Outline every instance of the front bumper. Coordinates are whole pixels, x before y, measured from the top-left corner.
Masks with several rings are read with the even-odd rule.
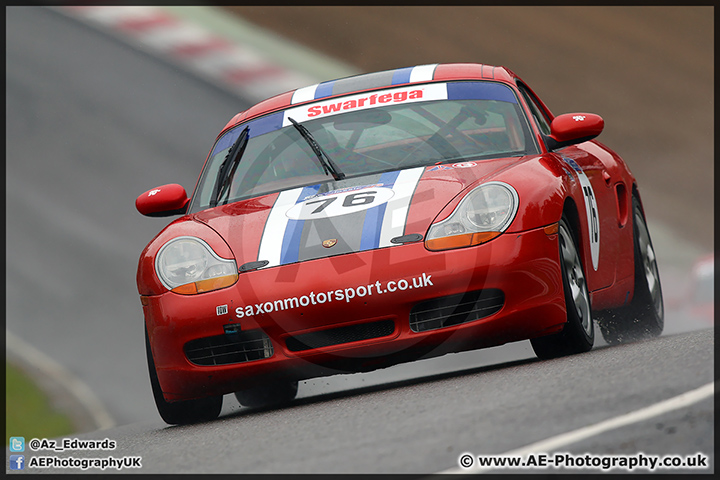
[[[170,292],[143,298],[145,320],[160,384],[168,402],[234,392],[276,378],[295,380],[348,372],[367,371],[409,361],[546,335],[561,330],[566,319],[557,240],[541,228],[521,233],[508,233],[480,246],[432,253],[418,243],[286,265],[241,274],[237,283],[229,288],[197,295],[181,295]],[[463,302],[469,305],[467,314],[451,304]],[[477,292],[473,298],[464,292]]]

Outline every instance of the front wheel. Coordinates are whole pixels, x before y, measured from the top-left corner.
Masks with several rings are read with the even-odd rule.
[[[656,258],[645,219],[637,198],[633,195],[632,201],[633,215],[634,283],[634,292],[632,301],[626,306],[614,310],[602,311],[598,321],[604,340],[611,345],[654,337],[660,335],[664,327],[664,309],[662,292]]]
[[[567,316],[567,321],[562,331],[548,336],[531,339],[531,344],[536,355],[541,359],[549,359],[589,351],[594,343],[594,331],[590,299],[585,275],[577,244],[565,216],[559,221],[558,239],[561,274],[564,292]]]
[[[146,328],[145,333],[146,351],[149,374],[153,395],[158,412],[164,421],[169,424],[186,424],[195,423],[212,420],[218,417],[221,411],[223,396],[218,396],[175,402],[167,402],[164,397],[158,379]]]

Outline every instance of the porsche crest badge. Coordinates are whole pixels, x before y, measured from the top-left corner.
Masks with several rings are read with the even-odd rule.
[[[324,240],[322,243],[323,247],[328,248],[330,248],[337,244],[337,239],[327,239],[329,240]]]

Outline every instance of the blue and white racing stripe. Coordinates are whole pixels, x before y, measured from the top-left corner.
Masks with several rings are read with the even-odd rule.
[[[409,206],[418,183],[424,171],[424,166],[411,169],[364,177],[366,184],[356,185],[346,181],[334,184],[335,190],[329,191],[327,184],[298,188],[281,192],[269,214],[262,237],[257,260],[267,260],[269,267],[329,256],[392,246],[391,239],[404,235]],[[323,246],[324,241],[329,241],[331,246]]]
[[[306,187],[283,191],[280,193],[267,219],[260,246],[258,258],[269,261],[271,266],[289,262],[282,262],[282,252],[288,250],[290,241],[298,227],[298,220],[293,220],[286,216],[286,212],[292,207],[299,202],[300,198],[305,198],[310,195]]]
[[[425,169],[424,166],[412,169],[404,170],[400,172],[393,189],[395,195],[388,201],[383,217],[382,225],[379,234],[379,242],[378,247],[383,247],[392,245],[390,240],[396,237],[404,235],[408,212],[412,197],[419,181]]]
[[[429,81],[433,80],[435,70],[438,64],[429,64],[361,75],[325,82],[297,89],[292,96],[291,104],[295,104],[320,99],[334,95],[339,95],[364,90],[380,88],[409,83]]]
[[[367,210],[366,211],[362,231],[360,247],[360,251],[371,249],[378,248],[380,244],[380,236],[388,205],[388,202],[384,202]],[[380,184],[394,185],[400,172],[395,171],[383,174],[380,179]]]

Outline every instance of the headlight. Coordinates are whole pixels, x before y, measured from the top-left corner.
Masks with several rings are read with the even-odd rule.
[[[425,246],[430,250],[436,251],[477,245],[488,241],[498,236],[508,228],[517,213],[519,201],[517,193],[513,187],[503,182],[489,182],[477,187],[464,197],[449,217],[431,226],[426,237]]]
[[[193,294],[206,292],[229,286],[235,283],[238,277],[238,272],[235,261],[221,258],[212,249],[208,244],[199,238],[186,236],[173,239],[164,245],[159,251],[155,261],[155,270],[160,280],[165,287],[174,292],[184,294]]]

